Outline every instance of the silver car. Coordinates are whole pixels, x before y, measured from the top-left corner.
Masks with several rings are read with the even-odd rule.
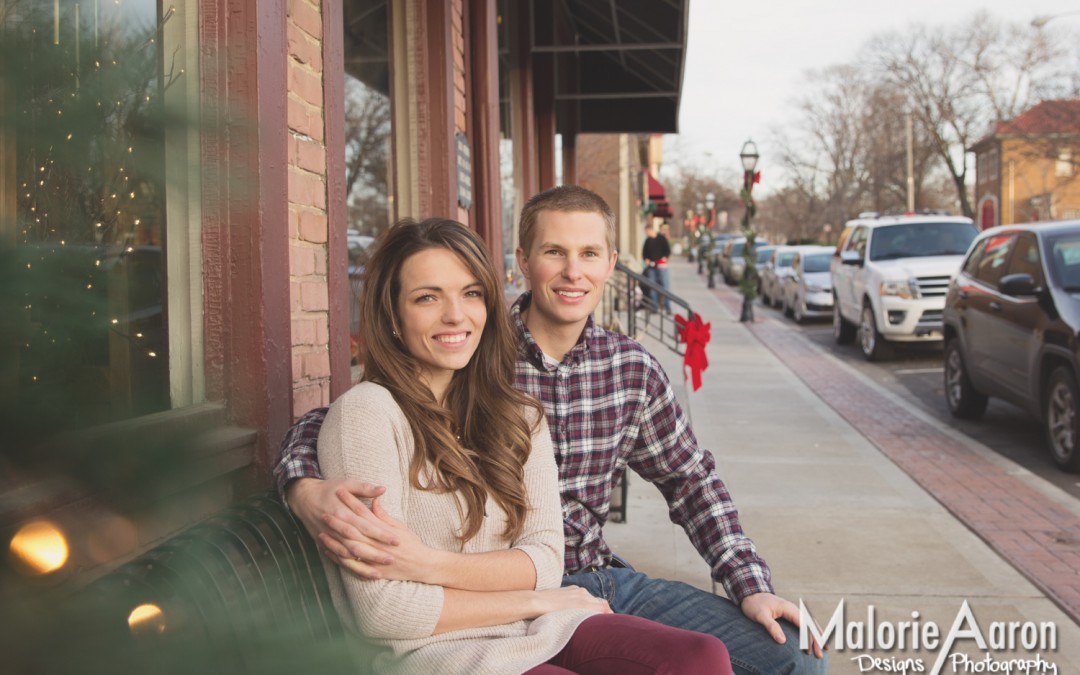
[[[785,314],[794,318],[796,322],[801,323],[807,318],[818,317],[831,317],[833,310],[833,299],[830,269],[830,262],[835,251],[835,247],[817,246],[815,247],[803,247],[795,254],[791,267],[791,273],[784,279],[783,292],[783,304]]]
[[[791,273],[791,264],[795,254],[805,246],[784,245],[776,247],[767,263],[760,270],[761,285],[760,290],[762,302],[768,306],[777,307],[782,306],[783,298],[784,279]]]

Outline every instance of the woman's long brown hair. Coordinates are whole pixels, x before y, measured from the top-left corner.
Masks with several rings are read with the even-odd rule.
[[[505,537],[512,542],[521,532],[529,503],[524,484],[524,464],[531,450],[531,436],[544,412],[537,401],[514,388],[517,348],[500,284],[480,236],[454,220],[433,218],[418,222],[404,219],[382,234],[365,269],[360,305],[363,379],[387,387],[409,421],[416,445],[410,465],[410,481],[414,488],[460,494],[465,507],[460,539],[463,544],[478,533],[485,516],[485,505],[489,494],[508,516]],[[401,268],[408,257],[434,247],[454,252],[482,285],[488,317],[477,348],[466,367],[454,373],[443,406],[436,401],[429,388],[418,378],[419,364],[395,335],[401,332],[398,304]],[[525,417],[528,409],[537,411],[531,421]]]

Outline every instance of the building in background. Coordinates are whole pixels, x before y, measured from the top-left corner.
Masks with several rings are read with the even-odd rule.
[[[0,0],[0,254],[3,281],[0,386],[8,438],[0,469],[0,530],[8,533],[32,518],[49,518],[67,533],[70,556],[64,568],[84,580],[266,484],[279,441],[295,415],[331,402],[351,385],[350,309],[369,238],[400,217],[453,216],[481,233],[499,265],[515,243],[504,239],[504,225],[535,192],[554,185],[560,164],[563,182],[577,182],[580,134],[675,133],[686,42],[687,1],[369,0],[224,0],[212,2]],[[638,215],[643,188],[640,181],[616,200]]]
[[[1037,104],[1012,120],[997,122],[989,133],[972,146],[976,159],[975,203],[978,223],[983,229],[997,225],[1038,221],[1080,218],[1080,100],[1051,100]]]

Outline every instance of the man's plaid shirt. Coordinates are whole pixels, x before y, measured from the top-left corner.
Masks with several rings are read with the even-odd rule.
[[[603,538],[602,528],[608,519],[611,494],[627,466],[658,487],[668,503],[671,520],[681,525],[729,595],[736,602],[755,592],[772,592],[769,569],[743,531],[729,493],[718,476],[712,454],[700,448],[673,393],[668,378],[656,359],[634,340],[600,328],[590,317],[580,342],[556,365],[549,365],[520,316],[531,297],[525,293],[511,309],[513,323],[520,336],[516,386],[541,401],[548,417],[560,475],[566,543],[566,573],[605,563],[612,553]],[[280,490],[293,478],[319,475],[315,460],[315,444],[325,408],[304,415],[282,442],[282,457],[273,471]]]

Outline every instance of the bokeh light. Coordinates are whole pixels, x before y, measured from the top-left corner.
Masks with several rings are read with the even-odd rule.
[[[148,603],[137,606],[133,609],[128,618],[128,624],[132,633],[139,635],[164,633],[166,626],[164,613],[157,605]]]
[[[10,542],[10,552],[19,569],[33,575],[46,575],[57,571],[67,563],[69,556],[69,546],[64,534],[56,524],[45,520],[37,520],[29,523],[20,528]]]

